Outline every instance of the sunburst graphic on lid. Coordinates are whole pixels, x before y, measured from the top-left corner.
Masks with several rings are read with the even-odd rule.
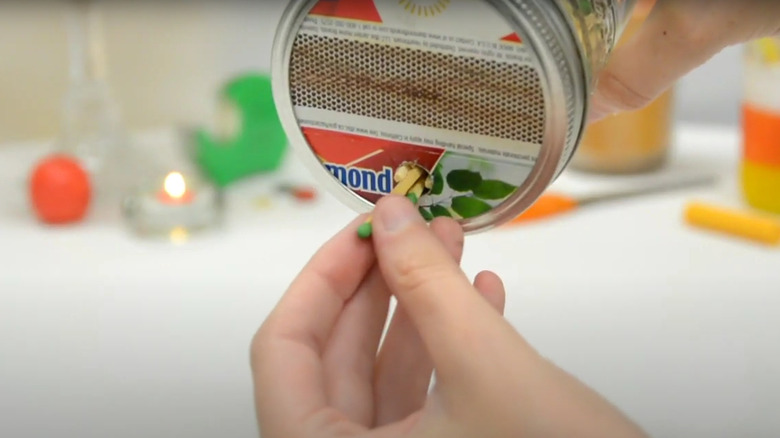
[[[432,17],[440,14],[444,12],[450,4],[451,0],[399,0],[399,3],[408,13],[422,17]]]

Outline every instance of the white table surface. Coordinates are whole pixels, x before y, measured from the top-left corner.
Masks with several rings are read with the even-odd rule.
[[[248,359],[248,341],[292,278],[318,246],[353,216],[327,194],[314,205],[279,204],[267,212],[252,207],[252,199],[274,184],[265,177],[245,182],[230,190],[227,228],[178,246],[134,239],[117,222],[97,219],[76,227],[48,230],[32,220],[21,190],[28,168],[45,149],[34,145],[0,147],[0,437],[256,437]],[[690,229],[681,222],[683,205],[693,198],[738,204],[735,176],[739,146],[737,132],[713,127],[683,127],[679,132],[672,164],[664,175],[692,169],[716,171],[727,178],[717,187],[684,191],[594,207],[544,223],[468,237],[464,265],[470,275],[487,268],[502,274],[508,287],[507,318],[546,355],[612,400],[656,437],[780,437],[780,251]],[[573,191],[639,182],[642,178],[585,178],[569,171],[557,185]],[[305,182],[309,177],[291,159],[286,176]]]

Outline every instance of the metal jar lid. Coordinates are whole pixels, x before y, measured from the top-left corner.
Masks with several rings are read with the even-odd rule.
[[[571,23],[563,7],[554,1],[512,0],[309,0],[290,3],[278,28],[273,54],[273,87],[278,113],[294,148],[327,190],[358,212],[370,211],[374,203],[392,189],[396,170],[405,163],[415,163],[431,175],[427,193],[419,201],[420,210],[424,217],[449,216],[458,219],[466,232],[483,231],[513,219],[532,204],[567,166],[582,133],[586,111],[587,73]]]

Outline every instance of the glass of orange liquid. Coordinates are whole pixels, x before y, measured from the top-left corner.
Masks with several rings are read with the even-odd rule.
[[[780,214],[780,38],[766,38],[746,45],[744,89],[744,98],[742,108],[742,135],[743,149],[741,165],[741,181],[743,194],[747,202],[754,208],[772,213]]]
[[[612,116],[590,125],[587,129],[571,164],[571,168],[583,171],[610,174],[621,174],[647,172],[662,167],[666,161],[672,140],[674,117],[674,90],[670,89],[645,108]],[[637,5],[618,44],[618,48],[637,32],[649,14],[656,0],[640,0]]]

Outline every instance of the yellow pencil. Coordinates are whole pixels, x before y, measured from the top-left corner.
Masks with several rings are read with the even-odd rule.
[[[686,222],[693,226],[762,243],[768,245],[780,245],[780,222],[771,217],[707,204],[699,202],[691,202],[686,208],[684,213]]]

